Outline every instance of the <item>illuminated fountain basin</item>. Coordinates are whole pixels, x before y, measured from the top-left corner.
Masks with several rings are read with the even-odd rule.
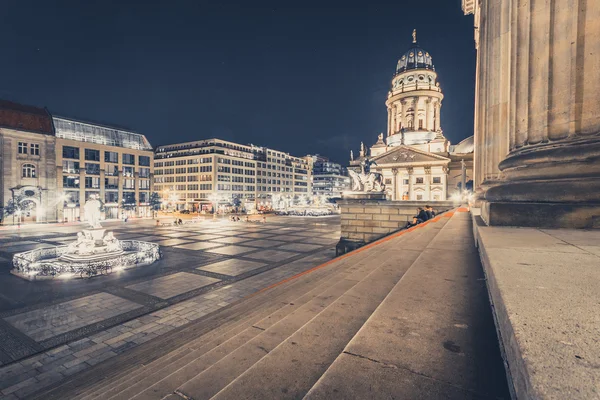
[[[61,246],[35,249],[27,252],[15,254],[13,258],[13,268],[10,272],[26,280],[85,278],[101,275],[107,275],[113,272],[130,268],[149,265],[161,258],[160,248],[157,244],[148,242],[132,240],[118,240],[118,248],[111,248],[107,250],[106,246],[96,246],[96,251],[73,255],[72,250],[73,244]]]

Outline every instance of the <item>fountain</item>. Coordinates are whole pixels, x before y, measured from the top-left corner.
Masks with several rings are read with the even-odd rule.
[[[100,212],[101,202],[93,195],[84,205],[85,216],[91,228],[78,233],[76,240],[68,245],[35,249],[27,252],[15,254],[13,258],[13,268],[10,273],[29,280],[78,277],[82,278],[109,274],[114,271],[138,266],[149,265],[161,257],[158,244],[133,240],[119,240],[110,232],[106,233],[106,229],[100,225]]]

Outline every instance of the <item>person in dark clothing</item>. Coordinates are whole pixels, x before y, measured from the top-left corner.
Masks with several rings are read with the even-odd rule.
[[[428,205],[426,205],[424,210],[428,217],[428,219],[432,219],[434,215],[433,216],[433,211],[431,207]]]
[[[426,221],[430,218],[429,217],[425,210],[423,208],[419,207],[418,209],[417,207],[417,214],[413,219],[412,223],[407,223],[407,228],[418,224]]]
[[[431,212],[431,218],[435,217],[436,215],[436,213],[431,206],[427,206],[427,210],[428,210],[430,214]]]

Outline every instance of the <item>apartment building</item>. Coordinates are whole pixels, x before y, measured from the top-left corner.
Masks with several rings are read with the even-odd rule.
[[[154,166],[155,175],[154,180],[155,189],[168,207],[180,210],[186,209],[195,212],[203,210],[211,211],[214,205],[239,205],[250,210],[258,206],[269,206],[273,194],[287,193],[291,196],[310,193],[310,185],[311,167],[308,161],[279,151],[252,145],[245,145],[217,139],[209,139],[184,143],[160,146],[156,148]]]
[[[306,156],[313,160],[313,180],[312,184],[313,194],[316,196],[324,196],[330,198],[341,198],[342,192],[350,190],[351,184],[350,180],[344,167],[331,161],[326,157],[317,154],[317,155]]]
[[[90,196],[97,196],[104,204],[105,219],[120,218],[124,216],[135,216],[144,217],[151,216],[150,197],[153,184],[154,154],[150,144],[144,135],[121,128],[109,126],[62,117],[53,116],[56,140],[56,162],[57,190],[60,201],[58,213],[60,221],[74,221],[85,218],[83,214],[83,206]]]

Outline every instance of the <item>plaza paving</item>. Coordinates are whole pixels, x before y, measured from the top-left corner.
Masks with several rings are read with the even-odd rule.
[[[275,283],[311,268],[333,258],[335,244],[339,238],[339,219],[335,217],[310,219],[274,217],[265,224],[221,221],[208,221],[180,226],[155,227],[153,221],[104,224],[120,239],[135,239],[160,243],[164,258],[152,265],[88,279],[77,279],[29,282],[10,274],[12,254],[35,248],[62,244],[74,239],[81,226],[45,226],[35,230],[25,229],[21,232],[6,230],[0,232],[0,393],[6,398],[22,398],[42,388],[214,312]]]

